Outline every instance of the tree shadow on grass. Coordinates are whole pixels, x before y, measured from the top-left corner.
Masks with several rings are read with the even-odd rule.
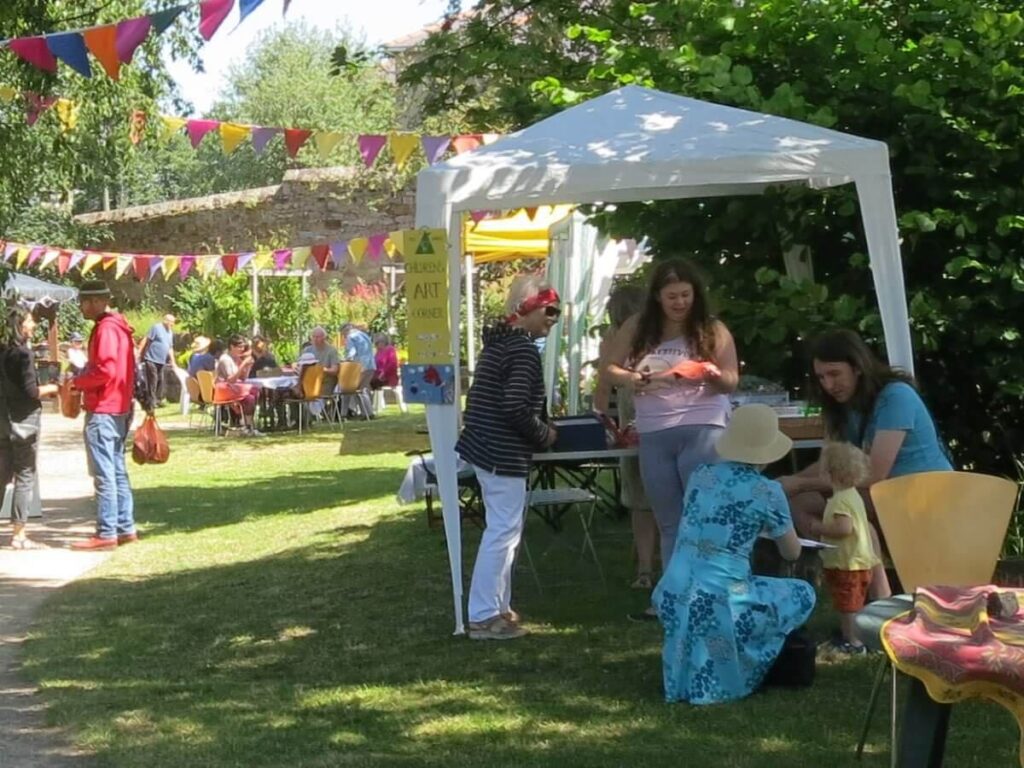
[[[621,586],[581,588],[540,597],[525,590],[518,607],[530,616],[543,605],[544,623],[531,625],[533,636],[509,643],[477,643],[451,636],[451,596],[443,539],[410,515],[383,515],[371,525],[345,519],[304,544],[260,559],[145,577],[98,578],[74,584],[55,599],[27,650],[26,670],[41,680],[57,721],[75,726],[109,764],[123,766],[327,766],[331,765],[560,766],[852,766],[860,708],[867,700],[873,664],[867,660],[821,669],[816,687],[800,691],[770,691],[727,706],[700,708],[664,704],[660,691],[660,632],[621,621],[636,596]],[[969,740],[950,743],[950,764],[977,767],[1014,754],[1016,738],[1004,719],[961,715],[959,706],[955,728],[966,728]],[[886,765],[887,754],[868,754],[863,766]],[[465,538],[468,564],[476,541],[470,530]],[[987,744],[983,759],[970,750],[978,743]]]

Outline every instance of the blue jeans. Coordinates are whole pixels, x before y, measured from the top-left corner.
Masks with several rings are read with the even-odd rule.
[[[130,412],[122,415],[87,413],[84,434],[90,474],[93,478],[97,503],[97,524],[96,535],[101,538],[109,538],[134,533],[133,499],[125,462],[125,443],[132,416]]]

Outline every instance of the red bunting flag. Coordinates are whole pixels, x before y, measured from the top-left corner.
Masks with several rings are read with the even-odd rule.
[[[221,257],[221,262],[224,272],[229,276],[234,275],[238,267],[239,255],[237,254],[226,254]]]
[[[112,24],[84,30],[83,35],[86,45],[91,53],[97,58],[110,78],[114,80],[119,80],[121,61],[118,55],[117,46],[117,26]]]
[[[68,271],[71,260],[71,253],[66,250],[61,250],[57,259],[58,273],[63,276]]]
[[[10,40],[7,45],[10,50],[25,61],[47,72],[55,72],[57,67],[57,61],[49,49],[43,35],[34,37],[20,38]]]
[[[133,270],[136,277],[140,282],[144,282],[149,274],[149,258],[137,256],[133,260]]]
[[[285,142],[289,156],[294,159],[303,145],[312,135],[313,131],[301,129],[288,128],[284,130],[285,138]]]
[[[325,244],[312,246],[311,252],[314,259],[321,271],[327,271],[330,260],[330,246]]]

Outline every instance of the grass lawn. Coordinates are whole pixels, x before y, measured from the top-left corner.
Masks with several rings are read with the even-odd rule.
[[[55,722],[72,727],[80,744],[96,752],[101,765],[148,768],[370,766],[832,766],[857,766],[852,754],[876,664],[864,658],[820,667],[817,682],[808,690],[763,692],[736,704],[703,708],[665,704],[660,693],[660,629],[624,620],[642,601],[627,585],[631,568],[627,522],[601,518],[595,527],[608,589],[564,547],[579,531],[555,534],[533,519],[527,535],[542,575],[576,579],[573,585],[535,590],[529,573],[518,574],[516,607],[528,618],[532,636],[508,643],[476,643],[452,637],[451,592],[443,535],[427,528],[421,506],[400,507],[393,497],[407,462],[404,451],[427,446],[421,413],[398,417],[392,409],[379,421],[346,425],[343,456],[334,431],[248,441],[175,431],[168,465],[131,469],[143,542],[116,552],[106,564],[49,601],[25,653],[27,672],[40,684]],[[955,707],[946,764],[954,767],[1015,765],[1018,731],[1011,715],[991,703]],[[888,766],[886,743],[887,698],[882,698],[864,766]],[[466,571],[470,569],[479,531],[465,530]],[[814,628],[825,635],[831,621],[819,613]]]

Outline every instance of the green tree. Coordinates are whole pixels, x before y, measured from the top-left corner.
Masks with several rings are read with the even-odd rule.
[[[434,36],[401,78],[431,93],[427,109],[441,112],[457,101],[490,116],[491,125],[520,126],[611,88],[633,83],[805,121],[885,141],[890,151],[919,381],[959,459],[970,466],[1010,473],[1013,453],[1024,453],[1024,341],[1021,337],[1024,312],[1024,187],[1020,141],[1024,103],[1024,23],[1018,3],[1007,0],[907,0],[867,3],[852,0],[735,2],[731,0],[568,2],[564,0],[501,1],[479,6],[470,19]],[[850,186],[823,193],[791,189],[758,197],[630,204],[596,214],[598,223],[614,234],[649,234],[660,253],[682,253],[702,263],[713,279],[721,313],[735,331],[747,369],[800,385],[805,367],[801,340],[831,324],[854,326],[881,343],[855,192]],[[783,252],[795,244],[811,248],[818,284],[798,283],[783,275]]]

